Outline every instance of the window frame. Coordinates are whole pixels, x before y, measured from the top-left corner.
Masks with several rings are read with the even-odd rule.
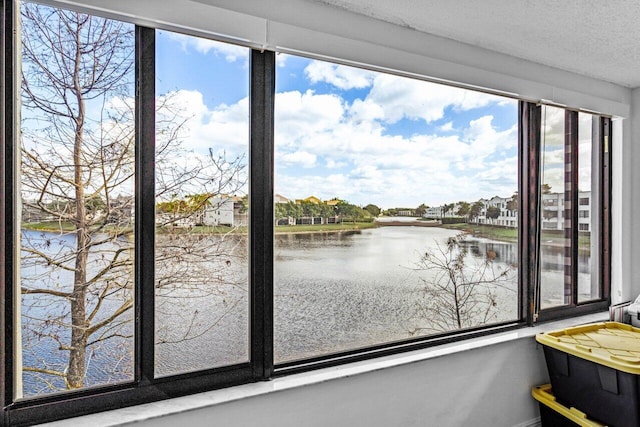
[[[12,0],[3,0],[3,42],[2,63],[3,135],[0,156],[3,164],[0,179],[4,203],[0,209],[2,240],[2,270],[0,309],[4,326],[0,334],[0,397],[3,407],[0,425],[27,425],[176,397],[270,378],[272,370],[272,309],[269,273],[271,268],[272,249],[269,244],[273,226],[268,218],[273,216],[273,180],[257,179],[250,182],[250,240],[249,244],[250,328],[250,361],[246,363],[161,377],[155,377],[154,304],[155,184],[155,29],[135,25],[135,166],[135,231],[134,376],[132,381],[92,387],[16,400],[14,396],[13,341],[12,327],[16,322],[10,301],[14,301],[14,256],[16,221],[20,216],[15,205],[16,157],[13,151],[15,135],[12,124],[14,119],[14,95],[16,90],[13,73],[13,19],[16,6]],[[273,175],[273,96],[275,92],[275,52],[251,49],[249,94],[250,104],[250,176],[267,177]]]
[[[591,172],[599,174],[597,193],[598,201],[600,207],[599,215],[590,217],[591,221],[598,221],[599,226],[598,235],[598,242],[599,250],[596,258],[600,268],[599,276],[600,298],[578,302],[578,239],[580,231],[579,222],[579,206],[580,201],[578,185],[578,118],[579,110],[562,107],[565,111],[565,146],[570,146],[570,163],[572,167],[564,173],[570,175],[570,192],[571,206],[567,207],[566,201],[569,196],[565,194],[564,212],[571,225],[569,230],[565,229],[565,239],[570,240],[570,251],[566,255],[571,258],[571,269],[564,274],[571,279],[566,285],[571,287],[569,300],[562,305],[540,309],[539,292],[540,284],[536,282],[537,301],[534,319],[541,322],[554,320],[608,309],[610,302],[611,277],[610,273],[611,253],[611,162],[612,157],[610,143],[612,135],[611,118],[605,115],[593,114],[600,120],[592,142],[598,145],[598,162],[600,168]]]
[[[2,102],[2,139],[0,143],[0,196],[4,202],[0,206],[1,249],[0,260],[0,317],[3,323],[0,333],[0,393],[3,409],[0,425],[33,424],[145,403],[241,384],[271,379],[278,376],[409,351],[527,326],[540,322],[605,310],[610,304],[611,248],[611,118],[600,114],[598,141],[600,146],[599,215],[599,252],[601,299],[577,304],[577,292],[573,304],[541,310],[536,285],[539,281],[540,234],[542,229],[540,183],[540,146],[541,104],[522,100],[518,104],[518,188],[520,199],[517,216],[519,240],[519,312],[517,321],[424,337],[275,365],[273,357],[273,245],[275,52],[270,50],[250,50],[250,141],[249,158],[250,218],[249,222],[250,362],[242,364],[156,378],[154,371],[154,237],[155,221],[154,161],[155,151],[155,29],[135,25],[136,135],[136,193],[135,330],[134,380],[129,382],[95,387],[19,400],[14,399],[13,329],[20,320],[15,318],[12,303],[17,297],[14,291],[15,235],[19,217],[16,206],[18,199],[15,187],[17,166],[14,100],[18,83],[14,81],[15,66],[14,19],[19,10],[13,0],[2,0],[2,45],[0,55]],[[578,203],[574,203],[575,241],[578,233]]]

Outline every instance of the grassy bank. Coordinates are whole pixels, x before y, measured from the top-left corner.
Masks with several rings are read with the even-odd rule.
[[[378,227],[376,223],[370,222],[368,223],[354,223],[309,225],[275,226],[274,230],[276,234],[294,233],[333,232],[359,230]],[[249,231],[246,226],[237,227],[221,226],[196,226],[190,228],[168,227],[160,227],[156,228],[156,232],[160,234],[164,234],[169,232],[174,233],[204,234],[226,234],[230,233],[245,234]],[[21,228],[29,230],[52,232],[73,232],[75,227],[70,223],[48,222],[42,222],[40,223],[23,223]],[[106,232],[113,229],[107,226],[104,230]]]
[[[441,228],[453,229],[474,234],[475,236],[488,238],[503,241],[516,242],[518,238],[518,230],[514,228],[505,228],[488,225],[484,225],[463,223],[464,224],[444,224]],[[541,239],[541,244],[551,246],[564,246],[564,232],[560,230],[555,230],[551,231],[547,230],[542,232]],[[580,233],[578,237],[578,247],[582,249],[590,249],[590,237],[588,233]]]
[[[74,231],[74,227],[71,223],[52,221],[47,222],[31,223],[22,223],[21,228],[25,229],[38,231],[57,232],[69,232]]]
[[[294,233],[328,232],[347,231],[376,228],[377,224],[371,222],[367,223],[352,223],[334,224],[312,225],[283,225],[274,227],[275,234]]]
[[[506,228],[480,224],[461,223],[457,224],[443,224],[442,228],[459,230],[463,232],[471,233],[477,236],[489,238],[497,240],[509,241],[516,242],[518,239],[518,230],[514,228]]]

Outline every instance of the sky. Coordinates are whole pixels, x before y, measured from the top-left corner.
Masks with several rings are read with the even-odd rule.
[[[422,203],[432,206],[459,201],[473,201],[494,196],[510,197],[517,188],[517,101],[483,93],[290,55],[277,54],[275,116],[275,192],[293,200],[313,195],[325,200],[336,197],[361,206],[372,203],[384,208],[399,207],[415,207]],[[205,155],[209,150],[229,156],[248,151],[248,106],[249,50],[238,46],[160,31],[157,40],[157,94],[172,93],[179,102],[185,116],[190,118],[184,140],[192,156]]]
[[[463,201],[472,202],[497,196],[508,198],[517,190],[518,155],[517,150],[517,100],[410,78],[286,54],[277,54],[275,113],[275,193],[293,200],[314,196],[324,200],[337,198],[362,206],[372,203],[382,208],[432,206]],[[239,157],[246,163],[249,156],[249,83],[250,50],[244,47],[166,31],[156,31],[156,88],[158,102],[170,98],[172,108],[157,115],[168,114],[164,123],[179,123],[172,114],[185,121],[177,134],[183,148],[164,169],[170,173],[210,162],[210,156],[232,160]],[[564,110],[545,106],[543,113],[543,180],[554,192],[563,189],[564,165]],[[590,191],[591,151],[590,115],[580,113],[579,177],[581,191]],[[213,189],[186,184],[182,195],[208,192]],[[111,105],[133,103],[132,99],[112,100]],[[219,192],[246,193],[246,186]],[[157,140],[167,135],[158,124]],[[162,163],[157,158],[158,170],[163,174]]]
[[[551,192],[558,192],[563,191],[565,170],[564,166],[565,152],[564,144],[565,130],[564,116],[566,111],[560,107],[544,106],[542,110],[542,140],[543,162],[542,169],[543,173],[542,180],[551,187]],[[595,147],[592,142],[592,123],[593,115],[581,112],[578,116],[578,180],[579,191],[591,191],[592,177],[591,169],[592,151]]]

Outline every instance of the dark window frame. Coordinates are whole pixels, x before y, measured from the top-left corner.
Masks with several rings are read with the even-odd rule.
[[[593,134],[593,143],[598,144],[597,163],[600,168],[591,172],[599,174],[597,194],[600,210],[598,215],[590,219],[599,223],[598,254],[600,297],[586,301],[578,302],[578,255],[579,219],[578,162],[578,110],[565,109],[565,155],[571,157],[564,160],[571,163],[572,167],[565,171],[565,184],[569,183],[569,188],[565,191],[564,200],[564,216],[569,224],[564,230],[564,237],[570,241],[570,246],[566,248],[565,258],[569,257],[571,261],[565,273],[565,286],[567,298],[564,305],[541,309],[538,299],[536,307],[536,320],[541,321],[547,321],[599,311],[606,310],[610,304],[611,277],[610,273],[611,251],[611,150],[610,144],[612,133],[611,118],[600,115],[594,115],[599,122]]]
[[[155,86],[155,29],[136,26],[136,200],[135,369],[133,381],[15,401],[13,393],[13,315],[12,302],[16,296],[14,291],[15,203],[14,93],[13,44],[15,6],[13,0],[2,0],[2,45],[0,55],[2,114],[0,118],[4,130],[0,144],[0,196],[4,202],[0,205],[0,267],[0,317],[3,323],[0,333],[0,393],[3,409],[0,425],[27,425],[129,406],[236,385],[270,379],[276,376],[428,347],[534,324],[541,321],[578,315],[607,309],[610,299],[611,185],[611,118],[601,116],[599,134],[601,163],[599,196],[602,209],[599,218],[601,299],[540,311],[535,287],[539,279],[539,252],[542,223],[540,212],[540,105],[520,100],[518,111],[519,189],[520,199],[518,215],[519,237],[519,313],[517,321],[392,343],[274,366],[273,353],[273,254],[274,146],[275,51],[251,49],[250,72],[250,221],[249,228],[250,250],[250,363],[158,378],[154,377],[154,295],[153,264],[154,233],[144,231],[155,229],[155,219],[149,213],[155,210],[154,182]],[[574,222],[577,231],[577,203]]]
[[[135,119],[136,123],[135,220],[136,253],[135,268],[135,300],[134,377],[132,381],[16,400],[13,394],[13,311],[11,302],[15,298],[13,273],[15,236],[14,221],[16,217],[14,188],[15,161],[13,151],[15,135],[13,131],[13,22],[14,4],[12,0],[3,0],[2,33],[2,111],[3,129],[0,184],[4,202],[0,210],[2,245],[1,261],[3,268],[0,283],[0,315],[4,316],[0,337],[0,397],[3,409],[0,425],[27,425],[77,416],[268,379],[272,374],[272,304],[271,300],[272,250],[268,236],[273,234],[272,221],[265,219],[273,216],[273,181],[269,179],[255,179],[250,184],[251,211],[250,216],[250,361],[242,364],[155,378],[154,365],[154,267],[155,190],[155,29],[135,26],[135,78],[136,94]],[[250,71],[250,176],[273,177],[273,98],[275,91],[275,52],[251,50]]]

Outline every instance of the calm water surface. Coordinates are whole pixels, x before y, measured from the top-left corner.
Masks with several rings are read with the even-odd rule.
[[[458,232],[432,227],[392,226],[352,232],[301,234],[276,234],[275,239],[274,325],[275,359],[279,363],[410,338],[415,325],[416,305],[420,303],[419,291],[432,273],[419,269],[419,261],[425,252],[435,250]],[[156,370],[159,375],[203,369],[245,361],[249,355],[248,326],[248,297],[246,288],[235,286],[199,299],[175,293],[164,301],[160,292],[157,303],[156,330],[165,337],[180,337],[186,329],[192,328],[191,319],[196,319],[204,333],[184,341],[158,343],[156,347]],[[495,254],[495,266],[514,270],[512,285],[497,292],[497,321],[514,320],[517,316],[517,293],[515,275],[517,264],[517,245],[468,236],[466,244],[469,250],[466,262],[470,264],[483,262],[488,250]],[[134,343],[130,340],[110,341],[109,347],[101,346],[92,351],[87,376],[87,385],[131,379],[131,353]],[[44,359],[52,366],[62,364],[65,353],[58,350],[56,343],[27,337],[31,347],[25,350],[25,364],[37,364]],[[562,280],[562,249],[546,251],[543,266],[549,280]],[[35,232],[23,231],[23,240],[51,239],[50,251],[59,251],[72,244],[73,237]],[[39,310],[51,310],[53,306],[47,303],[34,304],[30,297],[23,297],[23,309],[30,309],[33,316]],[[26,394],[38,392],[41,388],[36,377],[24,372]],[[562,300],[562,288],[543,291],[543,300]],[[29,267],[22,270],[22,277],[46,277],[46,271]],[[583,255],[580,259],[580,274],[586,278],[589,274],[590,257]],[[68,280],[64,275],[56,278],[57,282]],[[210,328],[211,319],[215,320],[215,326]]]
[[[425,251],[432,251],[456,235],[456,231],[432,227],[395,226],[364,230],[353,233],[334,233],[275,235],[275,359],[279,362],[337,352],[355,348],[410,338],[415,325],[416,303],[420,300],[418,291],[431,274],[419,269],[419,262]],[[517,254],[513,244],[469,238],[470,251],[469,262],[482,262],[488,248],[496,252],[496,263],[515,266]],[[509,320],[516,317],[517,292],[506,292],[500,297],[501,307],[498,320]]]

